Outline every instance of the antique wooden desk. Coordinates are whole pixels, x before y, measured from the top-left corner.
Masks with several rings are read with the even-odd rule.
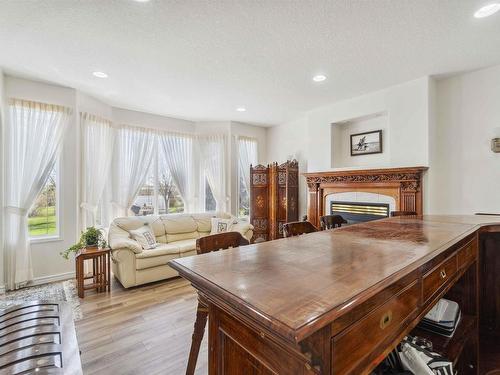
[[[500,216],[424,216],[420,217],[398,217],[242,247],[221,252],[173,260],[169,263],[209,301],[209,374],[368,374],[411,331],[439,298],[445,296],[458,302],[464,317],[451,340],[429,337],[435,344],[435,350],[443,352],[453,361],[460,374],[478,374],[479,276],[478,246],[480,233],[500,232]]]

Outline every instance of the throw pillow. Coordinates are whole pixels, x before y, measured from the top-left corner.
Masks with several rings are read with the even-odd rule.
[[[232,228],[234,223],[234,219],[232,218],[228,219],[216,218],[212,218],[211,221],[211,230],[210,235],[231,231]]]
[[[145,224],[145,225],[135,230],[131,230],[130,233],[135,240],[139,242],[143,249],[147,250],[156,248],[157,244],[156,239],[152,230],[149,225]]]

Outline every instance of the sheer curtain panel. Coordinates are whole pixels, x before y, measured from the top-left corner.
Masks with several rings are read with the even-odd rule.
[[[9,104],[7,125],[5,131],[5,159],[6,164],[5,177],[5,235],[4,244],[7,265],[6,272],[8,289],[16,289],[23,286],[33,278],[31,263],[30,245],[28,235],[28,212],[38,194],[45,184],[61,150],[64,136],[68,126],[71,110],[61,106],[14,99],[10,99]]]
[[[81,179],[82,183],[81,193],[81,229],[84,230],[88,227],[96,225],[96,216],[99,202],[103,194],[105,185],[108,181],[109,173],[112,160],[113,150],[115,138],[115,130],[112,126],[111,122],[91,114],[87,113],[81,113],[80,116],[82,147],[82,175]]]
[[[226,211],[229,198],[226,193],[226,137],[223,135],[209,135],[205,136],[199,136],[198,141],[201,159],[200,158],[201,169],[205,174],[209,185],[216,202],[216,209],[219,211]]]
[[[127,216],[136,196],[144,182],[152,162],[153,156],[156,150],[156,143],[157,135],[154,130],[149,129],[125,126],[121,126],[117,130],[113,161],[112,179],[113,189],[113,205],[115,209],[114,217]]]
[[[242,177],[242,181],[247,192],[249,192],[250,182],[250,165],[256,165],[258,162],[258,155],[257,140],[253,138],[238,136],[238,156],[239,172]]]
[[[164,155],[165,160],[173,180],[185,204],[185,212],[192,212],[194,203],[193,175],[193,136],[189,135],[172,133],[161,133],[159,137],[160,141],[160,148]]]

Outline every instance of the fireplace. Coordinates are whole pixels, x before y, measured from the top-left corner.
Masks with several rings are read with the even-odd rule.
[[[370,202],[368,206],[377,206],[378,203],[389,204],[388,212],[393,211],[414,211],[421,216],[422,212],[422,175],[428,167],[405,167],[401,168],[369,169],[365,170],[350,170],[304,173],[309,190],[308,209],[308,219],[314,225],[319,227],[319,220],[320,216],[330,213],[331,201],[347,203],[352,202],[358,204]],[[379,196],[378,200],[363,199],[368,194],[375,194]],[[346,194],[356,194],[356,199],[346,198]],[[337,194],[345,194],[341,200]],[[391,203],[385,197],[390,197]]]
[[[342,216],[349,224],[352,224],[384,218],[389,216],[390,208],[389,204],[385,203],[355,202],[334,201],[330,201],[330,214]]]

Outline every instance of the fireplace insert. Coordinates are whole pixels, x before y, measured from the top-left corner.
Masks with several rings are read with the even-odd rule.
[[[332,201],[330,204],[330,214],[342,216],[349,224],[353,224],[368,221],[375,220],[388,217],[390,211],[389,204],[381,203],[352,202],[336,201]]]

